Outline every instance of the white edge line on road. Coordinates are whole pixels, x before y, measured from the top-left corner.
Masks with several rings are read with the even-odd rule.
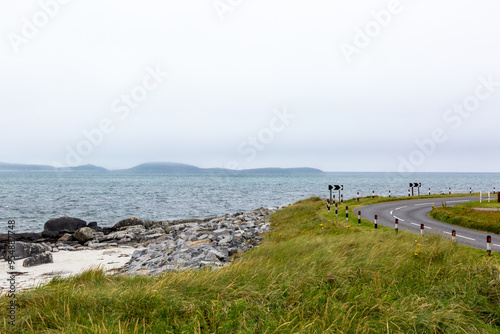
[[[431,205],[434,205],[434,203],[424,203],[420,204],[415,204],[415,206]]]
[[[500,247],[500,245],[494,244],[493,245],[493,246]]]
[[[404,220],[396,216],[393,217],[397,219],[400,221],[404,222]]]
[[[406,206],[402,206],[404,207],[401,207],[394,209],[394,211],[404,208],[408,207]]]
[[[444,231],[442,232],[449,235],[452,235],[452,233]]]
[[[458,237],[470,240],[475,241],[476,239],[471,238],[463,236],[457,234],[457,238]]]
[[[421,225],[411,222],[411,224],[418,226],[419,226]]]
[[[458,200],[456,201],[449,201],[446,203],[450,203],[463,202],[470,202],[470,200]]]
[[[390,210],[390,215],[392,215],[394,210],[392,210],[391,212]]]

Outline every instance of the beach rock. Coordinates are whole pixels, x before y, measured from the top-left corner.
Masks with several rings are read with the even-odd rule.
[[[132,226],[136,225],[140,225],[144,226],[144,222],[141,220],[135,217],[131,217],[120,221],[113,226],[112,229],[116,231],[124,227]]]
[[[86,226],[86,222],[82,220],[77,218],[65,217],[59,217],[61,218],[51,219],[46,222],[44,226],[44,231],[52,232],[65,233],[74,233],[79,229]]]
[[[66,242],[73,241],[75,240],[72,234],[66,233],[58,239],[57,242]]]
[[[74,233],[73,236],[82,244],[83,244],[88,241],[93,239],[94,237],[94,231],[89,227],[83,227]]]
[[[48,251],[43,253],[37,254],[27,258],[23,261],[23,267],[30,267],[47,263],[53,263],[53,257],[51,252]]]
[[[43,252],[52,250],[50,246],[46,244],[40,244],[21,242],[16,241],[14,245],[14,260],[19,260],[25,258],[30,257]],[[7,260],[10,254],[7,251],[4,256],[5,260]]]
[[[235,259],[235,255],[242,253],[258,245],[261,239],[261,234],[270,230],[270,224],[266,221],[269,216],[279,208],[262,208],[249,212],[239,212],[232,214],[228,214],[223,217],[203,220],[186,220],[170,222],[157,222],[153,224],[154,228],[167,232],[153,242],[145,242],[146,249],[135,251],[123,269],[124,273],[135,274],[157,274],[162,272],[209,266],[216,268],[224,266]],[[123,230],[110,235],[123,237],[127,235],[130,237],[131,231]],[[153,231],[143,230],[141,234],[134,239],[143,238]]]

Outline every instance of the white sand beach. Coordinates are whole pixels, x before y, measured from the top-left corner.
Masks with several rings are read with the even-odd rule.
[[[130,260],[132,254],[137,248],[129,246],[122,246],[120,247],[97,250],[67,251],[61,251],[52,253],[54,262],[31,267],[22,267],[23,259],[16,261],[14,272],[18,273],[15,281],[16,291],[25,290],[49,282],[53,277],[58,276],[65,277],[78,274],[92,267],[98,266],[102,266],[104,270],[109,271],[122,267],[126,262]],[[0,294],[7,293],[11,283],[7,281],[11,276],[9,267],[6,261],[0,260],[0,271],[2,275],[0,282]]]

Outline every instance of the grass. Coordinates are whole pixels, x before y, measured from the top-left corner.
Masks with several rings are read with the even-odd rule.
[[[480,204],[478,200],[477,202],[462,203],[453,207],[436,207],[430,212],[429,216],[434,219],[455,225],[477,230],[491,233],[500,234],[500,211],[482,211],[471,209],[477,207],[487,207],[491,208],[500,207],[499,203],[490,203],[484,202]]]
[[[16,325],[12,329],[7,323],[7,307],[10,300],[5,296],[0,298],[1,332],[26,333],[500,333],[500,258],[497,253],[488,258],[482,251],[459,246],[439,237],[421,237],[384,228],[374,232],[372,223],[363,220],[361,228],[357,226],[357,217],[351,214],[347,222],[341,210],[338,219],[326,212],[325,200],[310,197],[275,213],[271,219],[273,230],[266,235],[262,245],[246,253],[235,263],[218,270],[193,270],[148,277],[107,276],[102,270],[94,269],[72,278],[54,279],[50,284],[19,294]],[[363,198],[359,203],[352,199],[344,203],[352,207],[384,200]]]
[[[460,207],[480,208],[500,208],[500,204],[497,199],[498,198],[494,198],[494,200],[489,203],[488,204],[487,198],[485,201],[484,198],[481,204],[479,201],[470,202],[459,204]]]

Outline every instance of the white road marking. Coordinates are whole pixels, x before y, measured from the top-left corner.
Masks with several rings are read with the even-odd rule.
[[[458,200],[456,201],[447,201],[447,203],[451,203],[462,202],[470,202],[470,200]]]
[[[458,237],[470,240],[475,241],[475,239],[463,236],[457,234],[457,238]]]
[[[404,208],[408,207],[406,206],[402,206],[404,207],[401,207],[394,209],[394,211]]]
[[[404,220],[396,216],[393,217],[397,219],[400,221],[404,222]]]
[[[446,234],[452,235],[452,233],[444,231],[442,232]]]
[[[424,203],[420,204],[415,204],[415,206],[431,205],[434,205],[434,203]]]
[[[393,213],[393,209],[391,212],[390,210],[390,215],[394,214]]]
[[[493,245],[493,246],[500,247],[500,245],[494,244]]]
[[[411,224],[418,226],[419,226],[421,225],[411,222]]]

